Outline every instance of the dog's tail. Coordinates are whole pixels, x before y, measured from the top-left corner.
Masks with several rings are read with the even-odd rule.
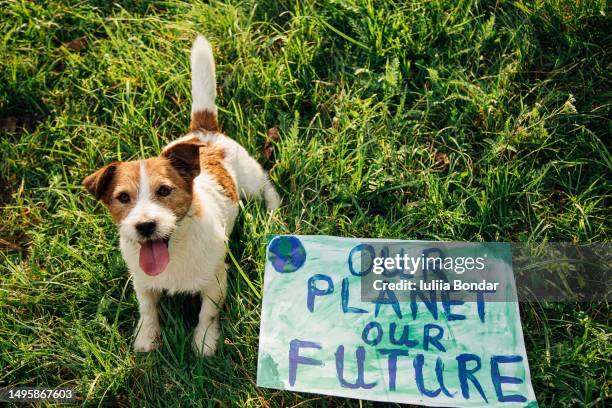
[[[191,55],[192,85],[192,96],[193,100],[191,114],[191,122],[190,126],[192,131],[199,130],[218,131],[217,110],[215,102],[216,93],[215,65],[211,46],[204,36],[198,35],[193,45]]]

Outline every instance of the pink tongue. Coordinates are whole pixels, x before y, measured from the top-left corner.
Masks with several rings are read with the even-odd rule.
[[[141,245],[140,252],[139,264],[142,269],[147,275],[154,276],[163,272],[166,268],[169,262],[169,253],[166,244],[160,239],[157,240],[147,241]]]

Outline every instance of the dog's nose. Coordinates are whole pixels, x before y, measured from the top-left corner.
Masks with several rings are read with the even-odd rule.
[[[142,236],[147,237],[151,235],[155,232],[156,228],[156,222],[154,221],[146,221],[148,222],[144,222],[136,224],[136,229]]]

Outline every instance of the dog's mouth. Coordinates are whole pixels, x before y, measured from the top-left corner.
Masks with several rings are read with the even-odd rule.
[[[169,252],[168,248],[169,242],[169,238],[160,238],[156,239],[152,239],[140,242],[139,264],[142,270],[149,276],[156,276],[163,272],[166,268],[169,262]]]

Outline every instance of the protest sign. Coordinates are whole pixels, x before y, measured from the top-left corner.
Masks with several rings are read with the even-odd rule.
[[[266,257],[257,380],[259,386],[277,389],[308,392],[371,400],[438,406],[478,407],[503,405],[536,407],[522,332],[509,252],[504,245],[481,244],[449,249],[446,243],[411,241],[393,241],[391,246],[402,246],[399,265],[407,273],[402,281],[414,281],[415,272],[447,270],[448,264],[455,274],[469,266],[489,280],[467,292],[474,294],[473,300],[462,297],[462,279],[441,280],[432,274],[427,280],[440,282],[433,285],[406,289],[410,284],[402,285],[405,296],[397,296],[397,292],[381,290],[373,297],[362,285],[380,285],[385,279],[365,279],[377,274],[382,278],[386,258],[394,257],[388,241],[316,236],[270,236]],[[443,283],[454,284],[459,280],[458,300],[440,289]],[[500,282],[503,294],[492,301],[486,300],[493,287],[484,285]],[[427,255],[433,252],[440,259],[438,264]]]

